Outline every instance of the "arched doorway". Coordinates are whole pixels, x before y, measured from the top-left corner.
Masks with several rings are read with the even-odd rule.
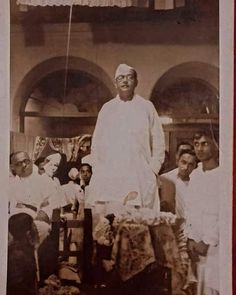
[[[175,165],[175,153],[177,145],[182,141],[192,142],[193,133],[200,129],[209,128],[212,130],[212,134],[218,130],[219,120],[219,103],[218,80],[218,69],[210,65],[192,62],[180,65],[171,69],[160,78],[155,85],[152,92],[151,99],[155,106],[162,120],[164,127],[167,151],[169,154],[169,164],[172,169]]]
[[[91,133],[95,125],[98,112],[104,102],[111,98],[114,94],[114,90],[112,81],[108,75],[97,65],[83,59],[75,57],[69,57],[67,76],[66,81],[65,62],[65,57],[58,57],[46,61],[40,64],[30,71],[23,80],[17,92],[13,107],[13,113],[18,114],[20,119],[19,127],[19,131],[29,135],[37,136],[60,137],[72,137],[82,133]]]

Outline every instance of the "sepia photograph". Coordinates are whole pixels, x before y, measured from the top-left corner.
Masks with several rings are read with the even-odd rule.
[[[5,105],[0,104],[1,116],[8,118],[0,123],[6,147],[3,151],[7,182],[5,231],[6,235],[4,262],[6,266],[5,287],[6,295],[191,295],[231,295],[232,273],[232,148],[233,144],[232,39],[232,20],[233,0],[223,7],[222,1],[196,0],[10,0],[6,13],[9,25],[6,29],[8,50],[4,52],[9,65],[4,97]]]

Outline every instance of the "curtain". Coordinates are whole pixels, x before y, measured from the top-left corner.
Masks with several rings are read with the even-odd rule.
[[[94,7],[114,7],[114,6],[123,8],[126,7],[132,7],[130,6],[139,7],[149,7],[149,1],[147,0],[17,0],[17,4],[23,5],[40,6],[57,6],[76,5]]]

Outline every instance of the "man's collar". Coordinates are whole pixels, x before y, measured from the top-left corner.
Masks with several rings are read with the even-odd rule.
[[[188,179],[183,180],[179,175],[179,173],[177,173],[177,178],[184,182],[189,182],[190,181],[190,177],[188,177]]]
[[[119,95],[118,93],[116,96],[116,98],[117,100],[122,103],[129,102],[131,102],[135,100],[136,96],[136,94],[133,95],[132,99],[128,100],[122,100]]]

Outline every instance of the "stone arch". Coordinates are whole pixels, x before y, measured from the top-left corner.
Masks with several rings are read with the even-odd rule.
[[[23,79],[18,88],[15,95],[13,103],[13,115],[19,117],[21,112],[25,110],[26,103],[29,95],[32,89],[46,76],[54,72],[59,71],[65,69],[66,57],[64,56],[58,56],[44,61],[37,65],[28,72]],[[115,94],[115,89],[112,80],[106,72],[99,66],[92,62],[82,58],[78,57],[70,56],[68,60],[68,69],[73,70],[77,70],[84,73],[88,76],[93,80],[97,81],[103,85],[106,89],[110,97],[113,97]]]
[[[219,69],[215,66],[205,63],[192,61],[174,66],[164,73],[156,82],[152,90],[150,99],[155,106],[160,116],[167,119],[163,124],[166,140],[166,144],[169,155],[169,160],[167,164],[169,170],[175,167],[176,163],[175,153],[177,144],[182,141],[192,142],[193,133],[200,129],[211,128],[211,130],[218,130],[219,126],[219,116],[218,111],[219,99]],[[199,107],[206,97],[209,98],[209,102],[213,102],[210,112],[207,104],[203,109],[199,108]],[[192,95],[188,97],[188,93]],[[206,96],[200,94],[205,94]]]
[[[196,79],[204,83],[218,96],[219,88],[219,69],[215,66],[206,63],[200,62],[196,62],[188,62],[175,66],[171,68],[165,73],[161,76],[155,84],[152,90],[150,99],[153,100],[156,92],[160,93],[164,91],[170,85],[179,81],[183,79]]]

